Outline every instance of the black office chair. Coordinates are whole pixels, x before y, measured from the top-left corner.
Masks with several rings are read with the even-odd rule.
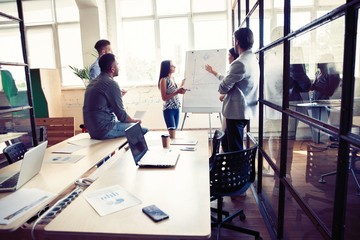
[[[214,135],[212,141],[212,153],[209,159],[210,169],[211,169],[212,162],[214,158],[214,157],[218,152],[219,154],[221,142],[225,134],[223,131],[219,130],[215,130]]]
[[[3,149],[3,152],[6,157],[9,164],[11,164],[22,159],[23,159],[24,155],[27,150],[27,148],[22,142],[18,142],[11,145],[7,146]]]
[[[230,223],[235,217],[239,217],[241,221],[245,221],[246,217],[242,209],[230,215],[223,218],[224,213],[223,206],[223,196],[236,196],[245,192],[255,180],[255,160],[257,149],[257,144],[249,148],[239,151],[224,153],[219,153],[214,156],[212,167],[210,171],[210,193],[213,198],[217,199],[217,218],[212,217],[212,226],[217,228],[217,239],[220,239],[220,232],[221,228],[225,228],[254,236],[256,240],[261,240],[260,232],[244,228]]]
[[[219,154],[221,142],[225,134],[223,131],[219,130],[215,130],[214,135],[212,139],[212,153],[209,159],[209,168],[211,171],[213,162],[215,160],[215,156],[218,152]],[[217,200],[217,197],[213,196],[210,196],[210,202]],[[211,207],[211,212],[217,213],[217,208]],[[223,215],[225,216],[229,216],[229,212],[225,211],[223,211]],[[211,216],[214,221],[216,219],[212,216]]]

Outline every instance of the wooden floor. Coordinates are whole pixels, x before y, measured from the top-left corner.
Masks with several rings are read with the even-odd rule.
[[[240,196],[231,198],[226,196],[224,199],[224,210],[230,211],[230,213],[234,212],[238,210],[243,209],[246,216],[246,220],[241,222],[239,218],[235,218],[231,223],[235,225],[253,230],[260,232],[260,236],[265,240],[271,239],[257,205],[251,189],[246,192],[246,196]],[[256,239],[252,236],[230,230],[225,229],[221,229],[221,239],[224,240],[236,239],[247,240],[252,240]],[[216,239],[217,233],[217,229],[215,226],[212,230],[211,240]],[[216,201],[210,206],[216,207]]]

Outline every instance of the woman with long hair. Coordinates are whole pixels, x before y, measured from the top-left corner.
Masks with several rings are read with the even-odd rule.
[[[171,60],[165,60],[161,62],[159,81],[158,86],[161,93],[161,97],[164,102],[163,107],[163,114],[167,129],[169,130],[176,130],[178,126],[180,113],[180,109],[181,105],[180,100],[178,94],[183,94],[187,91],[183,87],[185,78],[179,88],[172,75],[175,71],[176,67]]]

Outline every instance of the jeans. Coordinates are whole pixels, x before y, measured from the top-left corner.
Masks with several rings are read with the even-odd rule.
[[[163,112],[164,119],[167,127],[167,129],[177,129],[179,121],[180,114],[180,110],[178,109],[165,109]]]
[[[236,119],[226,119],[226,126],[225,135],[222,142],[222,147],[224,152],[229,152],[234,151],[243,150],[244,130],[245,126],[248,124],[249,120],[246,120],[242,119],[243,120]]]
[[[117,121],[114,126],[102,139],[110,139],[120,137],[124,137],[125,135],[125,129],[126,129],[134,124],[135,123],[125,123]],[[142,126],[142,130],[144,134],[148,132],[148,129],[143,127]]]

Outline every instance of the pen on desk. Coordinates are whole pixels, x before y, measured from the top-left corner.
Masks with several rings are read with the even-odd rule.
[[[179,150],[184,151],[194,151],[197,149],[193,147],[184,147],[186,148],[182,148]]]
[[[14,217],[23,212],[29,209],[39,203],[47,198],[48,198],[48,196],[44,196],[40,198],[32,203],[28,204],[30,205],[25,206],[22,208],[11,214],[4,218],[5,220],[9,220]]]

